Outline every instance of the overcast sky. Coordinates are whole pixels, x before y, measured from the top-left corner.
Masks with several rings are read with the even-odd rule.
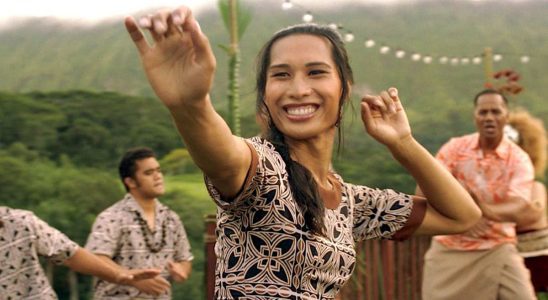
[[[53,16],[65,19],[88,21],[95,21],[99,19],[125,16],[140,11],[156,7],[175,7],[181,5],[186,5],[197,11],[206,7],[215,7],[218,0],[90,0],[86,1],[72,0],[2,0],[0,3],[0,25],[5,25],[10,23],[13,18],[28,17],[40,17]],[[390,5],[405,2],[412,2],[421,0],[290,0],[294,3],[306,7],[316,7],[332,5],[340,5],[346,2],[381,3]],[[495,0],[438,0],[441,1],[469,1],[473,2],[490,1],[497,1]],[[498,0],[499,2],[504,1],[513,2],[526,1],[528,0]],[[263,1],[261,0],[243,0],[244,2],[249,1]],[[282,4],[284,0],[277,0]]]
[[[86,1],[76,0],[0,0],[0,26],[8,25],[15,19],[29,17],[57,17],[57,18],[91,22],[108,18],[123,17],[141,11],[153,8],[162,7],[176,7],[182,5],[186,5],[195,11],[209,7],[215,8],[218,0],[90,0]],[[337,5],[347,2],[358,1],[376,3],[380,2],[390,4],[390,3],[416,1],[414,0],[290,0],[295,4],[308,7],[315,7],[329,5],[333,5],[333,1],[337,1]],[[261,0],[240,0],[243,1],[263,1]],[[277,0],[282,4],[284,0]]]

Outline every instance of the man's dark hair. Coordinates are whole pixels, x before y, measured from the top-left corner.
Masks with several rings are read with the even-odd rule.
[[[136,161],[152,157],[156,157],[155,153],[151,149],[144,147],[140,147],[138,148],[133,148],[126,151],[119,164],[119,175],[126,190],[129,191],[129,187],[125,184],[124,179],[128,177],[134,178],[136,170],[136,165],[137,167]]]
[[[507,106],[508,102],[508,101],[506,97],[500,92],[494,89],[487,89],[480,91],[474,98],[474,106],[476,106],[479,98],[484,95],[494,94],[496,95],[500,95],[504,101],[504,102]]]

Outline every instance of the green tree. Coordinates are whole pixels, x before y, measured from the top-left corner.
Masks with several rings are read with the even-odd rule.
[[[22,95],[0,93],[0,147],[6,147],[16,142],[22,143],[31,149],[37,150],[42,154],[46,154],[49,147],[56,142],[57,136],[57,132],[56,128],[62,125],[65,121],[64,115],[59,109],[52,105],[47,103],[43,103],[29,97]]]
[[[180,148],[172,151],[165,156],[161,159],[160,164],[162,166],[162,170],[165,175],[180,175],[190,173],[200,173],[200,171],[193,161],[187,149]]]

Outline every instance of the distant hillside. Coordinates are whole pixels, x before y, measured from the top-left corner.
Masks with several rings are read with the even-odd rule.
[[[448,119],[445,110],[451,107],[459,107],[464,112],[469,112],[471,97],[484,83],[482,65],[454,66],[433,63],[429,65],[411,61],[409,52],[405,59],[395,59],[394,54],[380,55],[377,46],[374,50],[365,48],[363,43],[368,37],[396,48],[434,55],[463,56],[471,57],[482,53],[485,46],[490,46],[504,55],[503,61],[495,64],[495,69],[514,68],[523,76],[521,82],[527,90],[519,96],[518,104],[525,106],[544,119],[548,120],[548,109],[545,98],[548,93],[545,73],[548,68],[548,1],[517,2],[493,1],[478,3],[459,1],[430,1],[412,5],[389,6],[361,5],[334,5],[328,10],[316,10],[312,7],[305,7],[314,13],[317,23],[339,23],[347,30],[352,30],[357,39],[348,45],[355,72],[357,93],[369,90],[377,91],[392,85],[399,87],[403,98],[407,103],[412,121],[428,121],[425,126],[436,128]],[[113,91],[128,95],[152,96],[141,69],[136,52],[125,32],[122,22],[108,22],[92,27],[73,26],[48,19],[33,19],[14,28],[0,31],[0,90],[15,92],[72,90]],[[304,12],[301,6],[288,11],[281,10],[280,1],[269,0],[255,1],[248,0],[243,2],[253,11],[253,20],[242,41],[242,93],[247,121],[252,121],[254,96],[253,83],[253,63],[259,47],[276,29],[295,23],[299,23]],[[217,45],[228,43],[228,38],[217,10],[198,14],[203,30],[209,35],[218,59],[218,69],[213,96],[220,111],[225,109],[226,71],[226,56]],[[530,64],[523,64],[513,55],[527,54],[531,56]],[[461,116],[467,122],[468,116]]]

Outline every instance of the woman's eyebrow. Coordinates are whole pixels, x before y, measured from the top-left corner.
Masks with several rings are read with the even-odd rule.
[[[321,66],[327,67],[329,68],[333,67],[329,64],[324,62],[319,61],[317,62],[310,62],[305,64],[306,67]],[[289,64],[281,63],[283,64],[278,64],[269,66],[269,69],[282,68],[289,68],[290,66]]]
[[[321,66],[329,68],[333,67],[329,64],[324,62],[311,62],[306,64],[305,65],[305,66],[310,67],[317,66]]]

